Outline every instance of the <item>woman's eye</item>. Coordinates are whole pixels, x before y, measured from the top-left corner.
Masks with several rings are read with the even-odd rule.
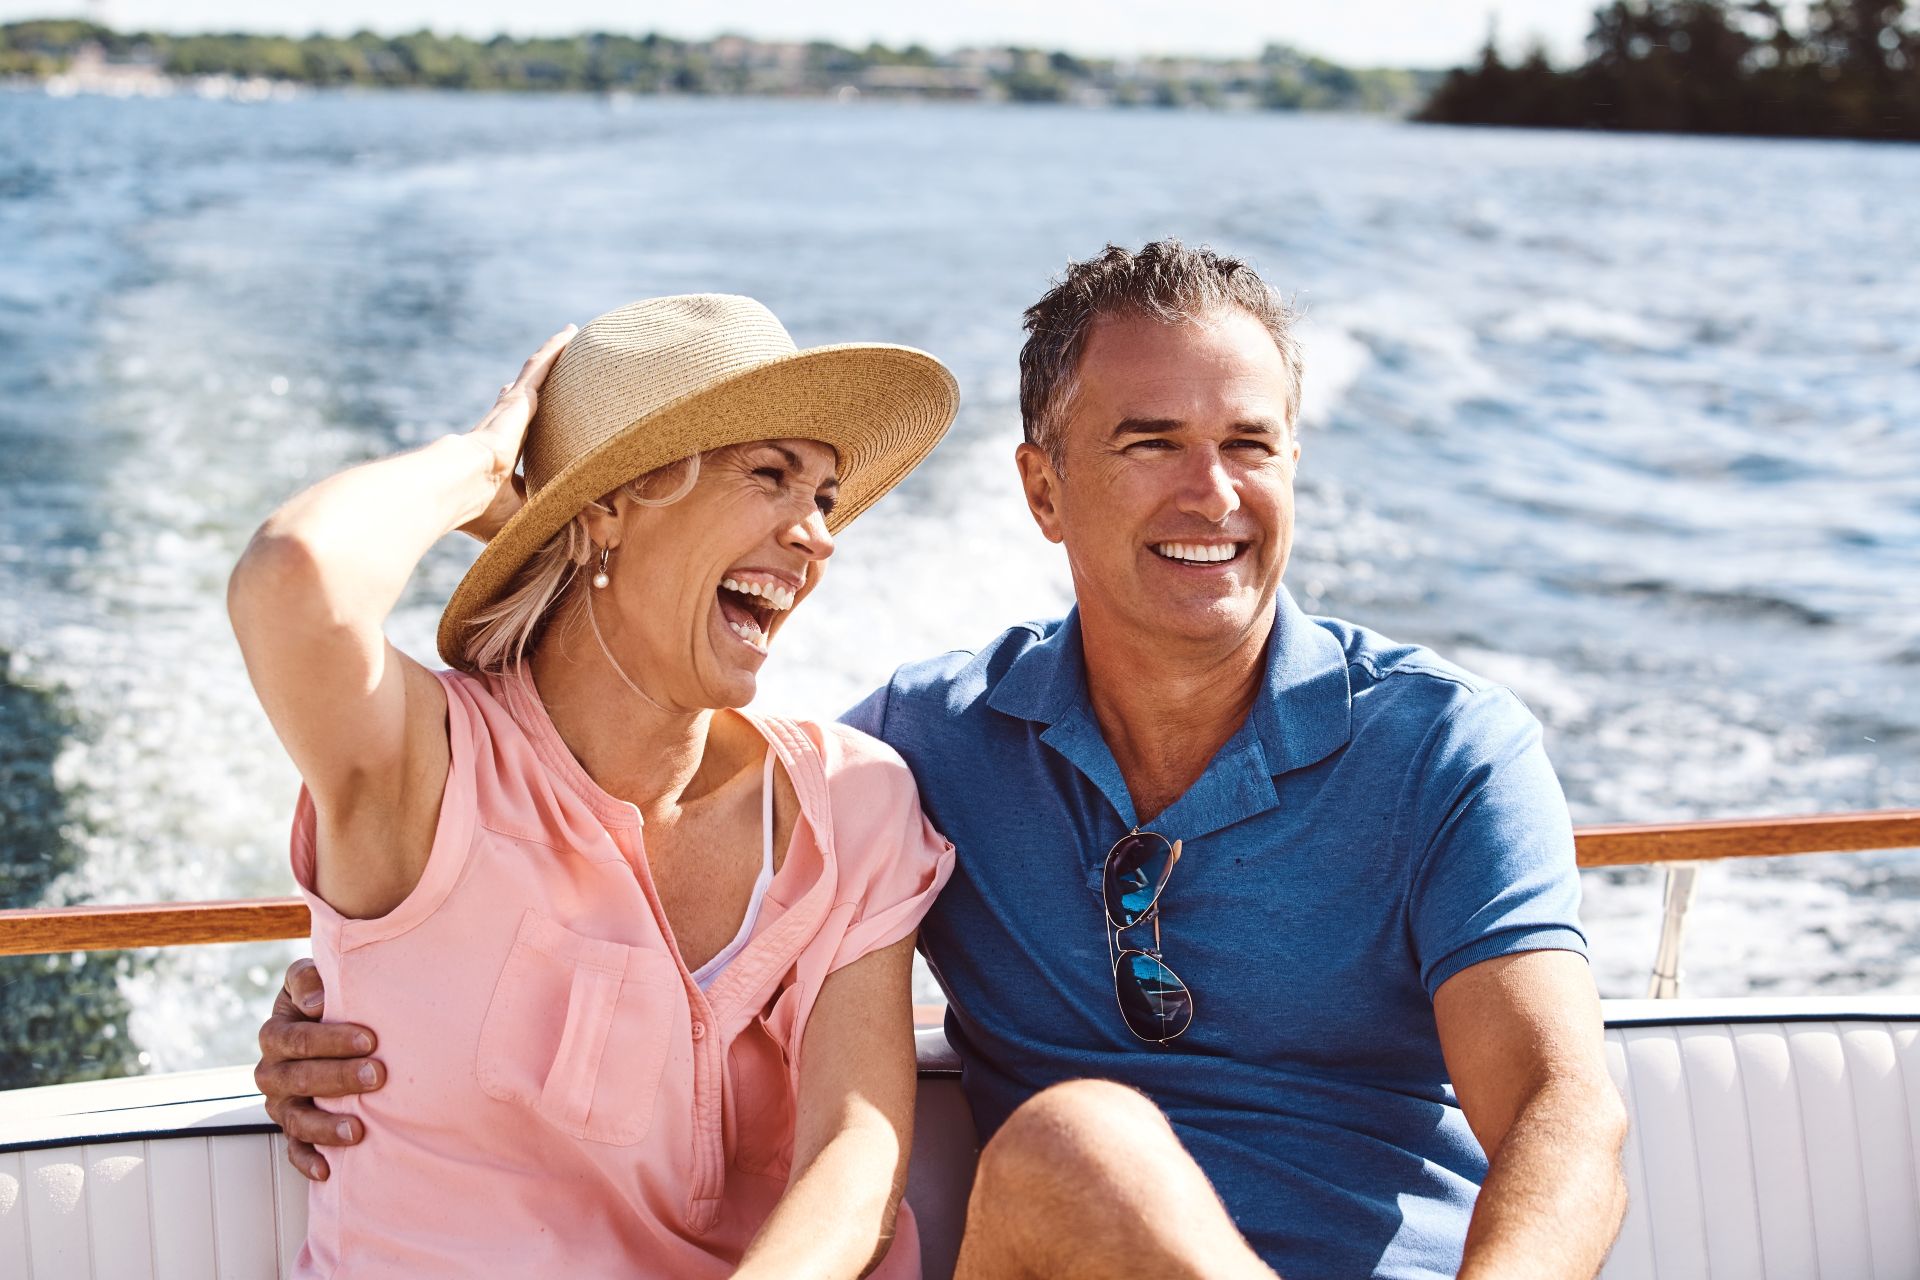
[[[818,495],[815,501],[816,506],[822,515],[832,514],[837,502],[836,496],[828,495]]]
[[[785,473],[781,468],[769,466],[755,469],[753,473],[756,476],[766,478],[777,484],[784,481]]]

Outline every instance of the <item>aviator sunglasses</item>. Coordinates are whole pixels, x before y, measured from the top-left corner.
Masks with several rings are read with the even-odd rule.
[[[1114,844],[1106,857],[1102,878],[1108,940],[1117,1000],[1128,1029],[1141,1040],[1163,1044],[1181,1035],[1191,1023],[1193,1011],[1192,993],[1160,956],[1159,899],[1181,854],[1181,842],[1136,829]],[[1129,946],[1123,935],[1128,928],[1152,923],[1152,942],[1148,948]]]

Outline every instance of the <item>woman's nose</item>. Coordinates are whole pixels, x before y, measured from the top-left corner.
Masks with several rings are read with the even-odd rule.
[[[788,532],[786,540],[789,546],[815,560],[824,560],[832,554],[834,549],[834,537],[827,527],[825,514],[816,508],[806,517],[793,525]]]

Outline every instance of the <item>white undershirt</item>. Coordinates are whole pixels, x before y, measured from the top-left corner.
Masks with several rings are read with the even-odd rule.
[[[726,964],[744,948],[751,936],[773,873],[773,775],[775,756],[770,746],[766,756],[763,774],[762,816],[763,822],[763,859],[761,871],[751,891],[748,905],[740,928],[731,941],[691,975],[702,991],[708,990]]]

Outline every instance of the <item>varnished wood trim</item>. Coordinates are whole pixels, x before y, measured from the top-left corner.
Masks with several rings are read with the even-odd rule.
[[[1920,847],[1920,810],[1889,811],[1686,823],[1591,826],[1575,829],[1579,865],[1590,867]],[[30,955],[132,948],[263,941],[307,937],[310,913],[301,898],[0,911],[0,955]]]
[[[1576,829],[1576,847],[1581,867],[1592,867],[1920,847],[1920,810],[1886,811],[1684,823],[1595,826]]]
[[[0,911],[0,956],[306,938],[311,927],[306,902],[297,898],[251,900]]]

